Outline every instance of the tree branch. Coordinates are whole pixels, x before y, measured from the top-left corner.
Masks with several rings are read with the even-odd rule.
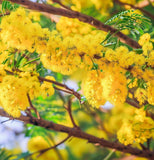
[[[64,108],[68,111],[69,116],[74,127],[79,129],[78,125],[76,124],[72,114],[72,108],[71,104],[72,106],[71,98],[69,98],[67,107]]]
[[[50,80],[39,76],[38,78],[40,81],[44,81],[49,82],[61,87],[65,88],[67,90],[64,90],[60,88],[54,87],[56,90],[60,90],[70,94],[72,94],[80,100],[78,101],[81,101],[81,97],[79,93],[70,88],[66,85],[55,81],[54,80]]]
[[[70,10],[72,9],[62,4],[60,0],[51,0],[55,3],[57,3],[61,6],[66,9]]]
[[[143,107],[139,105],[135,99],[131,99],[127,98],[125,102],[130,105],[134,107],[139,109],[139,108]],[[147,110],[146,112],[146,116],[151,117],[154,121],[154,114],[151,112]],[[145,106],[145,105],[149,103],[145,102],[143,105]]]
[[[135,41],[129,37],[125,35],[121,32],[114,28],[108,25],[106,25],[100,21],[92,17],[81,13],[76,11],[66,9],[58,8],[51,6],[52,5],[43,4],[32,2],[28,0],[8,0],[14,3],[17,3],[22,5],[29,9],[36,10],[41,12],[45,12],[53,14],[58,15],[64,16],[70,18],[76,18],[83,22],[87,23],[97,28],[97,29],[104,30],[102,31],[109,32],[109,30],[111,34],[115,34],[122,42],[127,44],[133,48],[141,48],[141,46]]]
[[[126,100],[126,104],[127,103],[135,107],[135,108],[139,108],[138,109],[142,107],[137,103],[137,102],[132,99],[127,98]]]
[[[20,117],[15,119],[25,122],[26,123],[27,123],[42,127],[47,129],[56,131],[61,132],[67,133],[70,136],[76,137],[87,140],[90,143],[96,144],[96,143],[100,145],[101,146],[110,148],[115,149],[119,151],[132,154],[137,156],[149,158],[151,160],[153,160],[154,158],[154,152],[147,150],[142,150],[135,148],[134,148],[130,146],[126,146],[117,142],[111,142],[106,140],[102,138],[99,138],[97,137],[84,132],[81,130],[77,128],[73,128],[58,124],[55,123],[51,121],[49,121],[42,119],[38,119],[34,117],[30,117],[24,116],[23,115]],[[0,109],[0,115],[11,118],[10,117],[3,109]]]
[[[31,154],[39,153],[40,151],[40,154],[36,157],[38,157],[44,153],[52,149],[54,149],[65,142],[66,141],[70,138],[69,134],[67,137],[60,142],[56,144],[55,145],[45,149],[38,151],[37,151]]]
[[[32,102],[28,93],[27,94],[28,101],[30,105],[31,110],[32,108],[36,114],[38,119],[40,119],[40,117],[39,113],[35,107],[33,106]]]

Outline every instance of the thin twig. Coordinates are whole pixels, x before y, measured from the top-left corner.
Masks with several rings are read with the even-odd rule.
[[[72,103],[71,98],[69,98],[67,107],[64,108],[68,111],[69,116],[74,127],[79,129],[79,126],[76,124],[72,114]]]
[[[6,15],[9,15],[11,13],[9,12],[5,12],[7,13],[0,14],[0,17],[2,17]]]
[[[37,158],[43,154],[43,153],[47,152],[47,151],[55,148],[62,144],[70,138],[69,134],[65,139],[53,146],[39,151],[32,153],[35,154],[39,152],[41,153],[37,156]]]
[[[147,140],[147,148],[149,151],[150,147],[151,138]]]
[[[32,102],[28,93],[27,92],[27,97],[31,108],[35,111],[36,114],[38,119],[40,119],[40,117],[39,113],[35,107],[33,106]]]
[[[72,9],[68,7],[60,2],[60,0],[51,0],[55,3],[57,3],[61,6],[66,9],[70,10]]]
[[[127,98],[126,100],[126,104],[127,103],[135,107],[135,108],[139,108],[138,109],[142,107],[137,103],[137,102],[132,99]]]
[[[62,91],[69,94],[71,94],[73,93],[69,91],[64,89],[59,88],[55,86],[54,85],[54,89],[57,90]]]
[[[149,148],[145,147],[141,142],[140,145],[141,146],[143,150],[147,150]]]
[[[72,89],[70,89],[67,85],[57,82],[56,81],[47,79],[39,76],[38,79],[41,81],[46,81],[54,84],[61,87],[65,88],[67,90],[65,90],[55,87],[55,89],[60,90],[61,90],[67,93],[72,94],[79,99],[80,102],[81,100],[81,95],[77,92]]]

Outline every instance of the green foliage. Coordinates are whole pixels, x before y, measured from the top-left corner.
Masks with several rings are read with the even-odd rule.
[[[20,6],[17,4],[12,4],[11,2],[3,0],[2,3],[2,12],[10,11],[14,10]]]
[[[14,156],[12,155],[11,155],[8,151],[4,149],[0,149],[0,159],[3,160],[9,160]]]
[[[20,160],[24,158],[24,160],[30,160],[30,158],[29,158],[31,154],[28,152],[23,152],[25,153],[18,154],[15,156],[17,157],[12,160]]]
[[[146,82],[142,79],[138,79],[137,84],[138,82],[138,87],[141,88],[146,89],[147,87],[147,86]]]
[[[101,21],[105,21],[107,18],[108,17],[104,16],[101,14],[100,13],[96,8],[95,5],[90,6],[92,7],[85,8],[81,10],[82,13],[93,17]],[[93,29],[95,29],[94,27]]]
[[[30,63],[34,63],[39,60],[40,60],[40,56],[39,58],[37,53],[35,53],[31,54],[30,52],[26,51],[18,53],[17,52],[13,53],[15,52],[10,53],[8,57],[3,63],[3,64],[7,64],[10,68],[14,69],[18,69],[22,67],[26,67],[24,66],[28,67],[27,66],[32,64]]]
[[[25,136],[30,137],[40,136],[44,137],[48,135],[49,132],[52,132],[48,130],[38,126],[30,125],[32,124],[27,124],[27,127],[25,131]]]
[[[50,30],[51,31],[56,29],[56,24],[53,20],[52,22],[51,19],[43,15],[41,15],[40,18],[39,24],[40,24],[42,28],[49,28]]]
[[[45,119],[50,120],[54,122],[56,122],[64,120],[64,116],[66,111],[63,105],[61,104],[63,104],[62,100],[54,100],[57,99],[58,95],[55,94],[55,96],[48,97],[45,99],[44,99],[41,97],[39,97],[33,101],[34,106],[36,106],[38,111],[39,112],[41,117]]]
[[[120,12],[122,13],[117,14],[105,22],[105,24],[110,25],[111,25],[115,28],[119,30],[119,31],[122,30],[128,29],[131,33],[132,34],[135,36],[135,34],[139,34],[141,35],[143,34],[145,29],[147,30],[150,29],[151,25],[151,23],[150,19],[142,15],[135,13],[135,10],[127,10],[125,11]]]

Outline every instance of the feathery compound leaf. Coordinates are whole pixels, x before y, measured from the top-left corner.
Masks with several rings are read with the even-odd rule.
[[[142,34],[141,35],[145,32],[142,32],[146,29],[149,29],[151,25],[151,23],[150,19],[142,15],[135,13],[135,10],[126,10],[128,11],[124,11],[116,15],[107,21],[106,22],[105,24],[114,26],[116,28],[119,30],[122,30],[127,29],[131,31],[131,33],[133,32],[138,34]]]
[[[6,12],[4,11],[10,11],[19,7],[19,5],[17,4],[13,4],[8,1],[2,1],[2,11]]]

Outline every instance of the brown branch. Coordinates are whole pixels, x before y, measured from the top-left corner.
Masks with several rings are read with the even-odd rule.
[[[72,106],[71,98],[69,98],[68,102],[68,106],[64,108],[68,111],[69,116],[74,127],[79,129],[78,125],[76,124],[72,114],[72,109],[71,104]]]
[[[51,0],[55,3],[57,3],[61,6],[66,9],[70,10],[72,9],[68,7],[61,3],[60,0]]]
[[[69,91],[64,89],[59,88],[55,86],[54,85],[54,89],[57,90],[62,91],[69,94],[71,94],[73,93]]]
[[[41,153],[36,157],[42,156],[41,155],[49,150],[54,149],[65,142],[66,141],[70,138],[69,134],[66,138],[57,144],[56,144],[53,146],[39,151],[37,151],[31,154],[35,154],[39,152]]]
[[[78,101],[81,101],[81,97],[80,94],[72,89],[70,89],[67,85],[51,80],[41,77],[39,77],[37,78],[41,81],[44,81],[49,82],[61,87],[65,88],[67,90],[65,90],[55,87],[55,89],[60,90],[61,90],[67,93],[72,94],[80,100]]]
[[[52,149],[58,149],[55,147],[57,147],[62,144],[70,138],[70,136],[67,136],[66,138],[57,144],[55,144],[55,145],[48,148],[43,149],[32,153],[27,155],[28,156],[26,156],[23,158],[30,157],[35,154],[40,153],[37,157],[38,158],[39,157],[44,153]],[[60,156],[58,152],[59,159],[60,157],[62,160],[61,154]]]
[[[33,109],[36,114],[38,119],[40,119],[40,117],[39,113],[35,107],[33,106],[32,102],[28,93],[27,92],[27,96],[30,106],[30,108]]]
[[[145,10],[144,9],[134,5],[127,3],[122,2],[118,0],[114,0],[117,4],[122,5],[127,5],[134,9],[138,9],[139,10],[148,16],[152,19],[154,20],[154,15],[153,15],[149,12]]]
[[[140,107],[141,109],[142,105],[141,107],[135,99],[131,99],[127,98],[125,102],[128,104],[129,104],[134,107],[139,109]],[[151,112],[147,110],[146,111],[146,116],[151,117],[154,121],[154,114]],[[143,104],[144,106],[148,104],[148,102],[146,102]]]
[[[0,14],[0,17],[2,17],[6,15],[10,15],[10,12],[6,11],[8,12]]]
[[[140,109],[138,108],[142,108],[141,107],[135,100],[127,98],[126,100],[126,104],[127,103],[134,107]]]
[[[22,5],[29,9],[36,10],[41,12],[45,12],[58,15],[64,16],[70,18],[76,18],[83,22],[87,23],[97,28],[98,29],[102,30],[106,32],[109,32],[109,30],[111,34],[115,34],[122,42],[127,44],[133,48],[141,48],[141,46],[135,41],[129,37],[125,35],[121,32],[114,28],[108,25],[106,25],[100,21],[92,17],[81,13],[76,11],[70,10],[59,8],[54,7],[50,5],[37,3],[29,1],[30,0],[8,0],[14,3],[17,3]]]
[[[90,134],[86,133],[81,130],[77,128],[73,128],[58,124],[55,123],[51,121],[49,121],[42,119],[38,119],[34,117],[30,117],[24,116],[23,115],[20,117],[15,119],[25,122],[26,123],[27,123],[42,127],[47,129],[56,131],[61,132],[67,133],[70,137],[71,136],[87,140],[90,143],[96,144],[96,143],[103,147],[106,147],[118,150],[119,151],[126,153],[130,153],[130,154],[142,157],[144,157],[148,158],[152,160],[154,159],[154,152],[147,150],[141,150],[130,146],[126,146],[117,142],[111,142],[102,138],[99,138]],[[10,117],[3,109],[0,109],[0,114],[1,116]]]
[[[143,150],[147,150],[149,148],[145,147],[141,142],[140,145]]]

